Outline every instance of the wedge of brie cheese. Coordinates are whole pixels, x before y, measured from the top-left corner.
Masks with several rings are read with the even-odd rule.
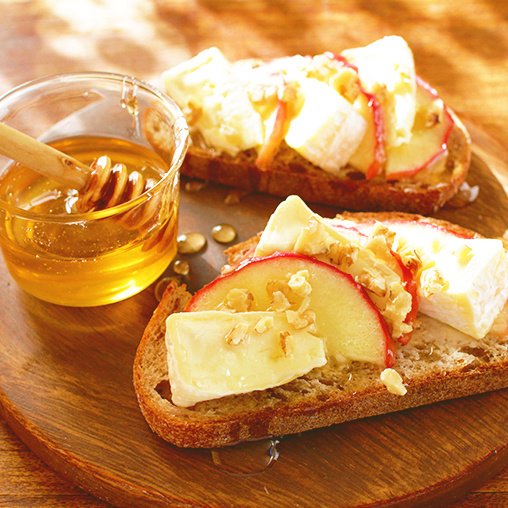
[[[321,81],[311,78],[302,78],[299,83],[300,87],[300,93],[303,97],[303,106],[297,117],[292,120],[285,139],[288,145],[312,163],[328,172],[335,173],[345,166],[356,151],[364,136],[367,128],[367,122],[354,108],[352,104],[331,87]]]
[[[179,406],[188,407],[202,401],[279,386],[305,374],[314,368],[322,366],[327,362],[323,340],[302,329],[295,329],[287,320],[284,313],[272,312],[246,312],[234,313],[218,311],[176,313],[169,315],[166,324],[166,342],[168,353],[169,378],[173,403]]]
[[[483,338],[489,330],[508,298],[508,259],[501,240],[491,239],[470,239],[458,237],[435,227],[415,227],[400,224],[388,226],[397,233],[395,248],[402,254],[407,254],[409,248],[419,256],[422,264],[417,274],[417,280],[420,296],[420,311],[476,338]]]
[[[411,221],[387,221],[382,224],[396,234],[392,248],[398,252],[406,263],[417,263],[416,277],[420,302],[419,308],[421,312],[453,327],[475,338],[484,338],[508,299],[508,257],[501,240],[482,238],[466,238],[430,223]],[[367,234],[374,224],[358,225],[345,221],[338,221],[344,225],[355,225]]]

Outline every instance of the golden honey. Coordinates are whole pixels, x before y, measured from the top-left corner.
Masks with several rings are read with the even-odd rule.
[[[157,279],[164,271],[176,253],[176,235],[178,212],[178,173],[167,175],[169,168],[162,158],[149,149],[131,142],[113,138],[80,136],[49,143],[56,148],[87,164],[103,155],[108,155],[114,163],[124,163],[130,172],[137,171],[146,179],[154,179],[161,182],[139,198],[104,211],[76,214],[72,207],[78,196],[77,191],[57,184],[25,167],[14,164],[4,173],[0,181],[0,200],[7,204],[0,212],[0,236],[5,262],[12,276],[26,291],[43,300],[68,306],[95,306],[119,301],[139,292]]]

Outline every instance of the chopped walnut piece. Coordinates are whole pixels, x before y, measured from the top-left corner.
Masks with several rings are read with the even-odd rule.
[[[315,312],[310,309],[308,309],[303,312],[299,312],[291,310],[286,310],[285,314],[288,322],[290,324],[296,329],[310,328],[309,329],[310,332],[316,332],[315,319],[316,317]]]
[[[339,242],[335,242],[330,245],[328,253],[328,257],[330,261],[337,266],[342,269],[346,269],[350,267],[357,260],[358,256],[359,247],[355,244],[351,243],[347,244],[343,244]]]
[[[271,306],[271,310],[273,310],[277,312],[281,312],[286,310],[290,308],[291,304],[286,297],[281,291],[275,291],[272,296]]]
[[[266,103],[276,99],[278,94],[278,87],[272,83],[268,84],[260,83],[252,83],[248,82],[245,89],[246,93],[248,94],[251,101],[257,103]]]
[[[298,308],[298,312],[301,313],[302,313],[308,309],[311,301],[310,295],[306,295],[302,300]]]
[[[442,291],[447,289],[448,283],[444,278],[442,274],[438,269],[434,267],[429,268],[425,269],[421,272],[419,280],[422,294],[424,297],[428,297],[434,294]]]
[[[412,250],[406,253],[401,253],[401,258],[404,265],[414,274],[422,267],[423,263],[421,259],[420,255],[416,249],[410,249]]]
[[[469,246],[465,245],[463,245],[457,249],[452,253],[456,256],[457,256],[459,264],[462,266],[466,266],[473,257],[473,253],[472,250]]]
[[[430,128],[443,122],[444,114],[444,108],[443,103],[441,99],[437,99],[430,105],[426,111],[426,118],[425,127]]]
[[[360,93],[360,86],[357,73],[351,68],[338,64],[330,55],[315,55],[307,67],[307,73],[308,77],[317,79],[328,83],[330,87],[337,91],[352,104]]]
[[[315,216],[311,216],[306,227],[304,227],[300,237],[305,238],[304,246],[301,250],[301,253],[307,255],[312,256],[326,253],[328,249],[327,242],[328,236],[324,224]]]
[[[258,333],[263,333],[269,329],[274,326],[274,321],[273,316],[265,316],[260,318],[254,327],[254,330]]]
[[[348,71],[342,73],[335,78],[331,80],[331,86],[335,89],[352,104],[354,103],[358,96],[361,88],[359,82],[358,77],[356,73],[353,69],[348,69]]]
[[[312,215],[309,219],[306,228],[309,233],[312,234],[318,233],[319,231],[324,230],[322,223],[318,220],[316,216]]]
[[[278,291],[288,298],[291,296],[292,292],[291,288],[289,287],[288,283],[282,280],[277,280],[269,279],[266,284],[266,290],[268,295],[271,296]]]
[[[372,88],[371,93],[375,94],[381,105],[385,107],[387,106],[388,98],[387,86],[384,84],[376,83]]]
[[[396,233],[377,221],[374,228],[369,235],[366,247],[370,248],[374,253],[378,247],[384,251],[391,249],[393,245],[396,235]]]
[[[392,335],[395,339],[403,335],[403,334],[410,333],[413,329],[411,324],[404,323],[401,319],[405,317],[411,307],[412,301],[411,295],[405,291],[402,285],[398,282],[394,281],[390,285],[388,289],[388,295],[385,308],[380,311],[387,321],[390,327]]]
[[[386,368],[381,372],[380,377],[381,382],[385,385],[388,391],[393,394],[401,396],[406,395],[407,391],[406,387],[404,386],[402,378],[398,372],[390,368]]]
[[[309,295],[312,291],[312,287],[308,281],[309,275],[308,270],[300,270],[295,274],[291,275],[290,279],[288,283],[289,288],[293,291],[299,296],[304,297]]]
[[[245,312],[251,310],[254,298],[251,292],[245,289],[232,288],[228,293],[226,297],[226,306],[235,312]]]
[[[371,271],[365,268],[356,278],[356,281],[364,286],[373,293],[379,296],[384,297],[386,296],[388,290],[386,280],[382,276]]]
[[[278,98],[283,102],[295,103],[297,100],[300,87],[299,83],[295,81],[286,83],[283,87],[279,88],[278,93]]]
[[[226,344],[231,345],[236,345],[240,344],[245,341],[245,339],[248,333],[249,326],[247,322],[243,322],[235,325],[228,333],[225,337]]]
[[[289,356],[294,353],[295,345],[295,340],[293,335],[288,331],[283,331],[279,333],[280,345],[283,352],[284,356]]]
[[[426,128],[430,128],[442,122],[442,115],[441,115],[436,112],[429,112],[429,113],[426,124]]]

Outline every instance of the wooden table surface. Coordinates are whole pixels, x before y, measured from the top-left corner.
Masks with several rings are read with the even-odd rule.
[[[497,0],[282,0],[106,0],[99,2],[92,0],[0,0],[0,94],[30,79],[61,72],[96,70],[126,73],[155,83],[162,71],[210,46],[218,46],[232,59],[254,56],[271,57],[297,53],[312,54],[366,44],[385,35],[396,34],[403,36],[413,49],[418,74],[433,85],[457,112],[484,126],[504,143],[508,143],[508,2]],[[0,507],[79,507],[96,508],[109,506],[69,484],[48,468],[13,434],[4,421],[0,419]],[[499,475],[454,504],[453,508],[483,507],[488,508],[508,506],[508,467]]]

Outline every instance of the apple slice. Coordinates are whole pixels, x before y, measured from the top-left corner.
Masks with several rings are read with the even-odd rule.
[[[388,323],[394,338],[398,338],[403,333],[411,331],[404,321],[414,302],[404,287],[399,271],[399,267],[392,255],[384,237],[372,238],[372,246],[376,246],[376,253],[367,246],[368,239],[353,230],[332,228],[333,219],[324,219],[312,212],[298,196],[290,196],[282,202],[271,216],[261,236],[254,255],[262,257],[278,252],[293,252],[312,257],[328,263],[349,274],[366,288],[369,296]]]
[[[416,106],[415,96],[416,92],[415,68],[413,54],[406,41],[398,36],[387,36],[364,47],[342,50],[341,55],[358,68],[358,72],[363,86],[366,91],[377,95],[382,104],[385,117],[386,145],[390,147],[409,142],[414,121]]]
[[[412,302],[411,310],[407,314],[404,323],[411,327],[411,331],[403,334],[397,338],[398,342],[404,345],[408,344],[411,339],[419,310],[419,302],[420,300],[418,292],[418,287],[415,276],[412,270],[405,265],[400,255],[396,251],[391,252],[399,266],[399,270],[404,287],[411,296]]]
[[[328,356],[340,361],[351,360],[367,362],[386,367],[393,366],[395,359],[395,346],[385,321],[361,285],[355,282],[351,276],[328,264],[309,257],[291,253],[277,254],[268,257],[253,258],[228,274],[220,276],[195,294],[185,311],[228,310],[232,312],[259,311],[272,311],[285,313],[290,323],[296,327],[304,328],[308,327],[325,341]]]
[[[416,96],[417,106],[417,112],[410,142],[397,146],[388,148],[385,170],[387,180],[398,180],[412,177],[432,164],[444,161],[446,157],[448,140],[454,124],[452,116],[434,89],[421,79],[417,77],[417,92]]]
[[[361,89],[358,97],[354,105],[355,109],[367,120],[367,128],[366,133],[360,145],[349,161],[350,165],[364,173],[367,179],[373,178],[380,173],[384,165],[386,158],[385,139],[384,116],[382,107],[376,96],[368,93]]]
[[[410,309],[403,322],[411,327],[411,331],[403,333],[395,339],[402,344],[406,344],[410,341],[418,312],[419,302],[416,280],[413,271],[404,264],[401,257],[396,251],[389,250],[394,262],[386,260],[387,264],[398,274],[402,282],[404,289],[410,294],[412,303]],[[367,244],[369,240],[369,234],[373,231],[376,226],[376,222],[356,223],[347,220],[342,223],[342,219],[335,218],[325,221],[331,226],[353,242],[363,245]]]
[[[274,122],[270,133],[260,150],[255,162],[256,166],[262,169],[267,169],[272,162],[287,132],[288,118],[288,102],[279,99],[275,113]]]
[[[384,113],[381,103],[375,95],[366,91],[360,80],[358,68],[350,62],[342,55],[330,52],[324,54],[329,58],[351,69],[356,73],[359,91],[359,94],[353,105],[353,106],[363,117],[367,122],[367,128],[362,141],[355,152],[349,160],[349,164],[353,167],[364,173],[367,179],[371,179],[382,171],[386,159],[385,140],[386,136],[385,129]]]

